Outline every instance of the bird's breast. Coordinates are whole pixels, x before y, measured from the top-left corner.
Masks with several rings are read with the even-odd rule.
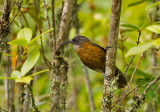
[[[90,68],[94,70],[99,72],[103,70],[102,69],[105,65],[105,54],[104,50],[98,47],[99,46],[94,46],[90,43],[92,42],[87,42],[85,43],[84,43],[77,48],[76,51],[80,58],[80,59],[83,63],[84,64]]]

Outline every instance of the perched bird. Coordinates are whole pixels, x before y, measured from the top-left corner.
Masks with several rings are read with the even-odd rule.
[[[68,40],[61,43],[58,47],[56,51],[57,56],[59,54],[59,50],[63,45],[68,43],[72,43],[74,47],[74,49],[78,55],[83,64],[90,68],[90,69],[94,70],[98,72],[102,72],[102,74],[105,73],[105,60],[107,49],[105,49],[102,47],[96,44],[91,42],[89,39],[84,36],[77,36],[72,39],[73,40]],[[115,76],[119,76],[118,80],[117,83],[118,81],[118,86],[119,88],[123,88],[123,87],[128,84],[127,83],[126,79],[123,73],[116,67],[115,74]]]

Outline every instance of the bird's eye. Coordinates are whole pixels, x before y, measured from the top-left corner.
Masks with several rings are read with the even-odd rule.
[[[73,42],[75,42],[75,39],[72,39]]]
[[[79,46],[82,47],[82,45]]]

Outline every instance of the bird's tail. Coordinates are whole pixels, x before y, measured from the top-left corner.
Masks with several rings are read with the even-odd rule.
[[[118,81],[118,88],[123,88],[127,85],[127,81],[125,76],[116,66],[115,75],[115,76],[119,76],[118,79],[117,83]],[[102,75],[106,80],[106,77],[103,73]],[[105,68],[101,71],[103,71],[104,74],[105,72]]]
[[[118,81],[117,80],[118,84],[118,88],[123,88],[127,85],[127,81],[125,76],[116,66],[116,71],[115,69],[116,73],[115,71],[115,76],[119,76]]]

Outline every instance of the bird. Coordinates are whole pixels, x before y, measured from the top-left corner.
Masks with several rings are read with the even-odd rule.
[[[107,49],[110,47],[108,46],[105,48],[102,47],[97,44],[91,42],[88,38],[84,36],[78,35],[79,36],[75,36],[72,40],[68,40],[61,43],[57,48],[55,53],[57,54],[55,55],[60,55],[60,48],[66,44],[71,43],[73,44],[74,49],[78,55],[83,64],[87,66],[89,68],[93,70],[98,72],[102,72],[103,77],[106,79],[108,79],[107,77],[103,75],[105,72],[105,65]],[[119,76],[117,81],[118,83],[118,88],[123,88],[127,85],[127,81],[125,76],[116,66],[115,71],[115,76]]]

